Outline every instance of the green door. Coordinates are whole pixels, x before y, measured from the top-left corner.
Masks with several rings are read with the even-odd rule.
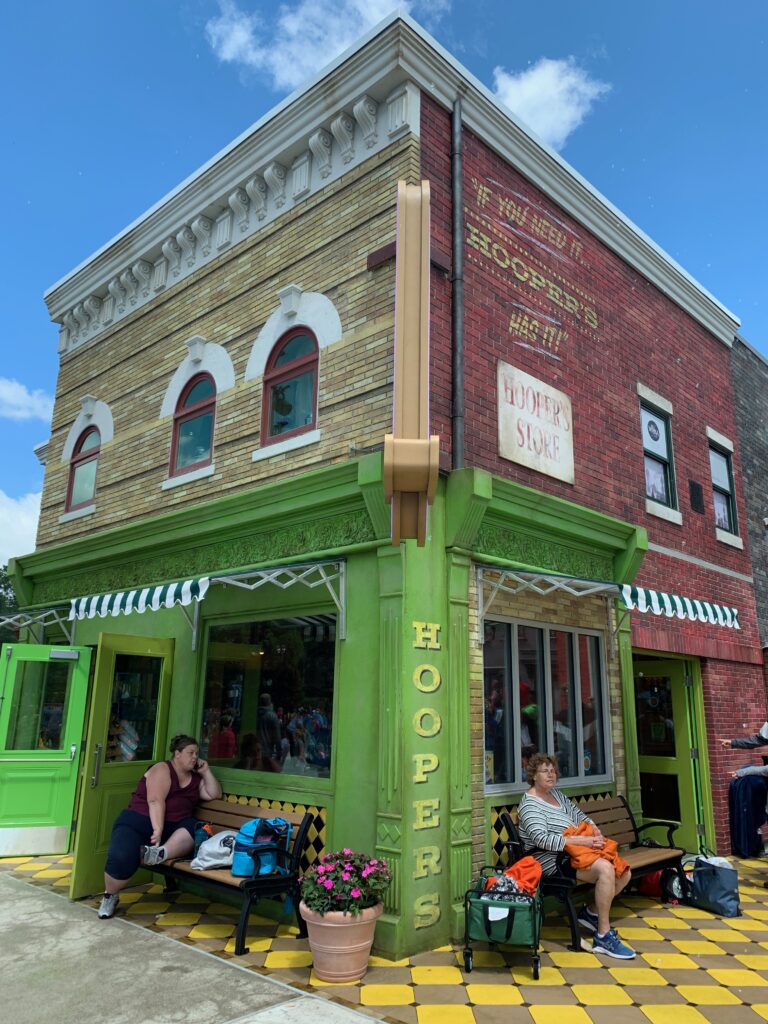
[[[124,809],[139,779],[153,763],[167,757],[167,720],[170,692],[174,643],[169,640],[102,634],[99,639],[92,700],[85,747],[85,758],[74,850],[74,862],[70,894],[73,899],[103,890],[103,871],[112,825],[119,812]]]
[[[64,647],[33,644],[7,644],[0,651],[0,856],[47,854],[64,854],[69,851],[89,677],[90,649],[82,647]]]
[[[686,664],[682,661],[643,660],[635,659],[633,664],[641,797],[644,823],[654,819],[677,821],[680,826],[674,837],[675,844],[693,852],[698,851],[703,833],[703,813],[701,791],[698,781],[698,751],[700,746],[692,696],[686,683]]]

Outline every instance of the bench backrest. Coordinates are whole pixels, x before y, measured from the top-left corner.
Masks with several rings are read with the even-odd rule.
[[[590,799],[579,805],[586,815],[590,817],[605,836],[614,840],[620,846],[635,846],[639,840],[634,818],[623,796]],[[503,811],[499,816],[508,836],[508,847],[511,862],[520,858],[525,854],[517,827],[518,823],[517,810],[511,812]]]
[[[195,817],[201,821],[211,823],[214,833],[229,829],[239,830],[246,822],[258,818],[266,818],[279,817],[293,824],[292,836],[288,847],[290,854],[290,869],[298,871],[302,855],[307,844],[309,830],[315,817],[310,813],[279,811],[273,809],[232,803],[221,799],[202,802],[196,808]]]

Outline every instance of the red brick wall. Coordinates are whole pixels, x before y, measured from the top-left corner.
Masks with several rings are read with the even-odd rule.
[[[465,289],[466,463],[647,528],[650,542],[748,576],[751,572],[748,554],[716,540],[706,426],[737,442],[729,349],[557,206],[466,129],[464,133]],[[637,584],[730,604],[740,609],[741,632],[647,616],[634,630],[635,645],[730,660],[759,661],[752,585],[691,562],[648,551]],[[495,374],[500,359],[567,394],[572,401],[575,479],[572,485],[499,457]],[[672,432],[681,527],[646,513],[638,381],[673,403]],[[433,243],[450,253],[450,115],[422,95],[422,174],[432,182]],[[433,277],[433,312],[431,332],[432,430],[440,433],[442,450],[450,447],[450,288]],[[702,516],[689,507],[688,480],[703,485],[706,511]],[[747,523],[741,490],[736,484],[738,523]],[[734,460],[734,476],[740,477],[738,448]]]

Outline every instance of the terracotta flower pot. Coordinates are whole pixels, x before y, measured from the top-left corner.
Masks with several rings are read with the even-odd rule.
[[[314,970],[318,978],[327,982],[349,982],[361,979],[367,970],[368,959],[373,942],[376,922],[383,910],[383,903],[362,910],[358,915],[334,911],[323,914],[310,910],[302,900],[299,906],[301,915],[307,924],[309,944],[313,957]]]

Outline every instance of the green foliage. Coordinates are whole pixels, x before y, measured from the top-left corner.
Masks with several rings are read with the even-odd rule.
[[[366,855],[345,848],[339,851],[330,852],[322,855],[318,863],[312,865],[301,881],[302,899],[309,909],[322,914],[332,911],[341,911],[355,916],[364,909],[379,904],[391,880],[391,873],[385,859],[370,858]]]
[[[2,565],[0,569],[0,618],[13,615],[19,608],[7,569],[7,565]],[[18,638],[17,630],[6,626],[0,626],[0,642],[16,642]]]

